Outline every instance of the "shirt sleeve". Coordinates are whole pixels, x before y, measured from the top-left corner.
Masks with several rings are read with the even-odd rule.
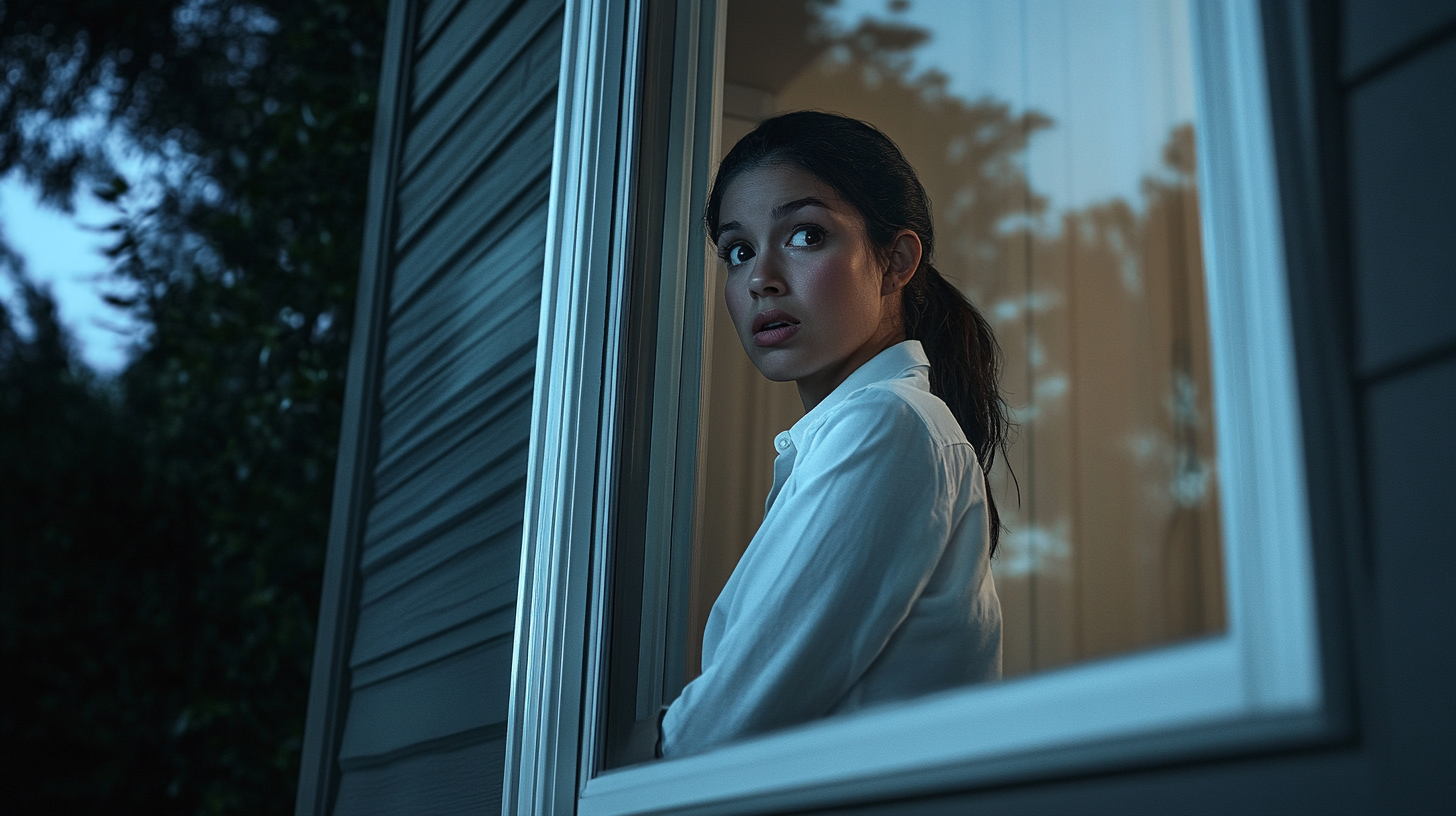
[[[868,389],[847,399],[794,466],[795,489],[775,501],[732,580],[740,583],[729,609],[714,609],[713,616],[727,616],[711,665],[684,689],[663,720],[663,755],[670,757],[696,752],[730,740],[819,718],[828,713],[878,656],[932,576],[954,528],[955,474],[923,418],[901,397],[881,389]]]

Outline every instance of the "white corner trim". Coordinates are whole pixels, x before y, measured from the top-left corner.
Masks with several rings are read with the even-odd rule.
[[[615,343],[608,330],[612,293],[613,203],[616,182],[626,4],[624,0],[566,0],[532,422],[502,808],[503,815],[570,813],[576,796],[589,584],[604,384],[616,375],[607,352]]]

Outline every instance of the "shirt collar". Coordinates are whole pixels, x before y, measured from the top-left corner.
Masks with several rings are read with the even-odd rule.
[[[852,394],[872,384],[899,378],[910,372],[918,374],[915,378],[922,389],[929,392],[929,361],[919,340],[907,340],[887,348],[855,370],[823,400],[790,428],[787,432],[796,447],[802,447],[804,436],[810,428],[829,414],[839,404]]]

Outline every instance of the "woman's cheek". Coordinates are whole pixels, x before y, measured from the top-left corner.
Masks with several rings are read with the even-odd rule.
[[[744,323],[745,302],[746,298],[743,292],[741,282],[734,281],[734,275],[729,271],[724,287],[724,301],[731,320],[736,330],[741,336]],[[740,283],[736,287],[735,283]]]

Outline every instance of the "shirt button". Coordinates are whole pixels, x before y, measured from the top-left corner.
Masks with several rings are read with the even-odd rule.
[[[782,451],[787,450],[791,443],[791,439],[787,433],[782,433],[777,438],[775,443],[778,450]]]

